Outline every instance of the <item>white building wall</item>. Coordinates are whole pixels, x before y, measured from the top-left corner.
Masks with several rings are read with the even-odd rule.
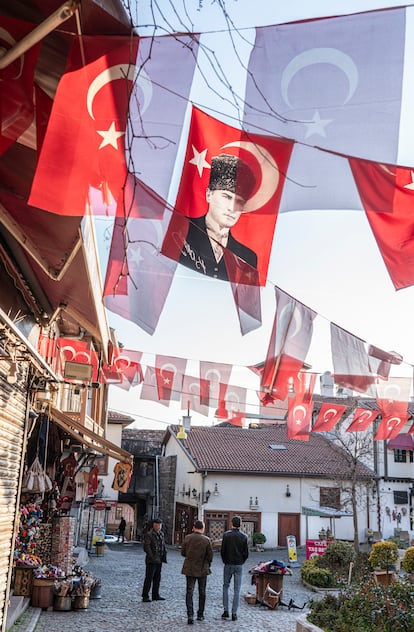
[[[306,518],[302,513],[302,506],[319,507],[319,487],[336,487],[336,482],[318,478],[293,478],[281,476],[265,476],[250,474],[224,473],[208,473],[205,477],[201,473],[193,474],[189,473],[195,469],[191,460],[173,436],[166,446],[165,456],[177,454],[177,471],[175,495],[176,502],[188,504],[198,508],[198,515],[202,520],[205,511],[216,512],[248,513],[252,511],[260,513],[261,529],[266,536],[266,548],[276,548],[278,541],[278,513],[300,514],[300,544],[305,546],[306,538],[317,539],[321,528],[327,529],[330,525],[330,518],[308,517],[308,530],[306,534]],[[335,521],[335,533],[337,538],[352,541],[354,536],[352,517],[343,517]],[[366,542],[367,518],[365,499],[361,505],[358,516],[359,524],[359,542]],[[191,497],[193,487],[200,494],[210,490],[210,496],[206,505]],[[376,507],[373,501],[370,505],[371,521],[376,512]],[[182,495],[183,487],[186,493],[190,488],[190,496]],[[250,499],[255,503],[257,497],[258,507],[250,505]],[[286,497],[287,485],[289,485],[290,496]],[[361,498],[366,499],[364,491]],[[218,494],[214,493],[216,486]]]

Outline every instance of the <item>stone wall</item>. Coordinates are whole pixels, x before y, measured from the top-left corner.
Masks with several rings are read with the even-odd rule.
[[[172,540],[174,520],[175,492],[176,469],[177,459],[175,455],[168,457],[161,457],[159,460],[159,472],[160,488],[159,511],[164,523],[164,531],[167,544],[172,544]]]

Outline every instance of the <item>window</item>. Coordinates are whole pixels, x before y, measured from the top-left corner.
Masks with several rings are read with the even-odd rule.
[[[333,508],[337,510],[341,510],[340,497],[340,489],[336,488],[326,487],[320,487],[320,507],[328,507]]]
[[[394,504],[408,504],[408,492],[406,491],[394,491]]]
[[[394,462],[399,463],[405,463],[406,461],[406,450],[396,449],[394,449]]]

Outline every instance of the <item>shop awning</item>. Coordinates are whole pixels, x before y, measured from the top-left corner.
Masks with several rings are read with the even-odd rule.
[[[55,408],[51,406],[50,415],[53,421],[61,428],[72,436],[80,443],[97,452],[111,457],[119,461],[128,462],[132,462],[134,456],[126,451],[84,426],[79,422],[74,420],[69,416]]]
[[[394,449],[414,451],[414,442],[412,436],[408,434],[404,433],[403,434],[399,434],[396,438],[389,440],[387,444],[388,449]]]
[[[352,513],[343,511],[336,510],[335,508],[325,507],[316,507],[302,506],[302,515],[311,516],[327,517],[332,518],[349,517],[353,515]]]
[[[308,506],[302,506],[302,515],[306,515],[306,539],[308,539],[308,526],[308,517],[313,516],[325,518],[329,518],[330,524],[330,530],[335,538],[335,519],[342,517],[352,517],[353,513],[337,510],[335,508],[316,506],[312,507]]]

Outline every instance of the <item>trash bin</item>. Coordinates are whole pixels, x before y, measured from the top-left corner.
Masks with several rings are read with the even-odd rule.
[[[96,555],[99,556],[103,556],[104,554],[104,545],[105,545],[104,541],[97,541],[95,545],[96,547]]]

